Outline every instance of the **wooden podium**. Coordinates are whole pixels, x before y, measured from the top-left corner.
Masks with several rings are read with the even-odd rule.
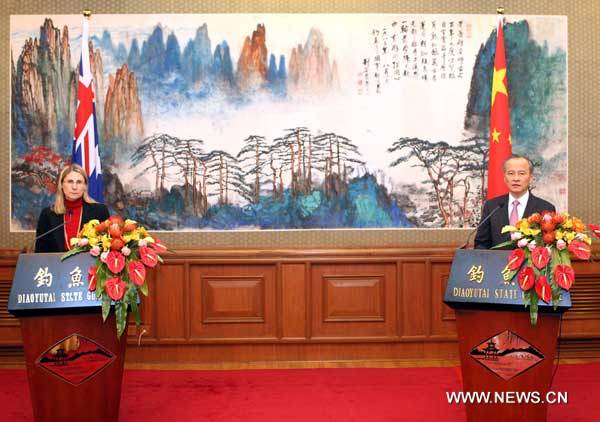
[[[489,394],[489,399],[481,395],[479,402],[465,403],[468,421],[545,421],[548,407],[547,399],[559,399],[547,394],[551,389],[561,314],[569,308],[571,304],[569,292],[562,292],[561,300],[557,309],[540,301],[538,321],[536,327],[530,324],[529,308],[524,308],[522,291],[516,282],[504,281],[502,272],[511,251],[457,250],[453,262],[444,299],[445,303],[455,309],[464,392]]]
[[[87,288],[87,270],[95,262],[88,254],[79,254],[61,262],[59,254],[22,254],[18,260],[9,301],[9,311],[20,318],[30,392],[35,421],[118,421],[126,340],[126,334],[120,340],[116,334],[114,311],[104,323],[101,314],[101,304]]]

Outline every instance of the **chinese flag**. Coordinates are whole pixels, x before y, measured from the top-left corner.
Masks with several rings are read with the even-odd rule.
[[[490,127],[488,173],[488,183],[487,198],[490,199],[508,193],[508,190],[504,182],[503,163],[512,153],[512,144],[510,128],[510,120],[509,103],[507,83],[507,75],[503,28],[503,19],[499,16],[497,30],[497,38],[493,72],[490,113]]]

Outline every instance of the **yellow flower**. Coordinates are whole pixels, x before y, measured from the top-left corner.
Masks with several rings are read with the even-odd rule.
[[[527,220],[528,219],[522,219],[517,222],[516,226],[519,231],[523,232],[527,229],[529,228],[529,224]]]
[[[96,237],[92,238],[89,238],[89,243],[92,247],[98,245],[99,241],[100,240]]]
[[[133,220],[129,219],[126,219],[124,223],[124,225],[133,224],[137,224],[137,222]]]
[[[570,219],[568,219],[561,225],[565,228],[572,228],[573,226],[573,221]]]
[[[102,242],[102,247],[104,250],[108,250],[110,248],[110,244],[111,244],[110,240],[107,235],[103,236],[101,240]]]
[[[155,241],[152,237],[148,236],[143,239],[143,240],[147,242],[148,243],[154,243]]]
[[[576,218],[574,218],[573,221],[573,226],[575,231],[581,233],[585,231],[585,224],[580,220]]]
[[[501,231],[502,234],[509,232],[514,232],[519,230],[515,227],[510,225],[507,225],[503,227]]]
[[[564,238],[564,232],[560,230],[557,230],[556,233],[556,240],[560,240]]]
[[[80,238],[77,238],[75,237],[70,239],[70,245],[72,246],[76,244],[80,241]]]
[[[131,241],[131,235],[124,235],[123,238],[124,243],[127,244]]]
[[[565,237],[568,243],[570,243],[575,238],[576,234],[577,233],[572,232],[569,232],[565,234]]]
[[[96,236],[96,232],[94,228],[92,227],[85,227],[83,231],[83,236],[87,237],[88,238],[95,238]]]
[[[539,234],[540,233],[540,229],[533,229],[527,228],[522,231],[525,236],[535,236]]]

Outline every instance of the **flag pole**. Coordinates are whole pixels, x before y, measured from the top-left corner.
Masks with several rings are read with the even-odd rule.
[[[504,182],[503,162],[512,154],[512,142],[510,124],[510,114],[506,59],[504,37],[504,7],[497,7],[496,40],[491,87],[490,122],[489,137],[488,182],[487,198],[491,199],[509,192]]]
[[[92,10],[83,10],[81,53],[77,91],[77,99],[76,118],[74,131],[72,157],[72,162],[79,165],[84,169],[88,179],[88,194],[98,202],[103,202],[103,185],[99,151],[99,143],[98,128],[96,118],[96,111],[94,81],[94,77],[91,71],[90,56],[89,26]]]
[[[503,6],[499,6],[496,10],[498,18],[498,20],[502,22],[502,25],[504,25],[504,17],[505,9]]]

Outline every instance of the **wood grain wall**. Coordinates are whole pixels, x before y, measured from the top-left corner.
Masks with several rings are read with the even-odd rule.
[[[415,247],[368,249],[279,249],[178,250],[166,257],[166,262],[151,274],[149,281],[151,296],[142,302],[143,336],[138,347],[139,328],[130,327],[127,361],[138,363],[191,363],[362,360],[458,360],[454,312],[442,302],[454,248],[424,245]],[[573,307],[563,318],[561,337],[561,357],[600,358],[600,263],[576,262],[577,279],[572,291]],[[17,257],[16,251],[0,250],[0,356],[15,358],[22,354],[19,321],[5,311]]]

